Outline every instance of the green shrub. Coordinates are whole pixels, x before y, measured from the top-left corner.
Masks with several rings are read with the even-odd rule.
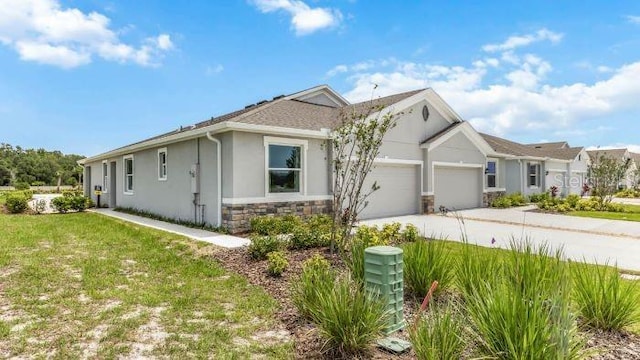
[[[28,190],[30,189],[30,185],[26,182],[17,182],[13,185],[16,191],[17,190]]]
[[[297,226],[291,231],[292,235],[288,244],[289,248],[294,249],[304,249],[329,246],[331,239],[331,229],[332,219],[325,215],[320,215],[316,216],[313,216],[308,219],[302,224]]]
[[[291,291],[292,302],[300,314],[311,321],[319,302],[318,298],[329,292],[333,286],[336,278],[336,273],[331,267],[329,262],[318,253],[304,262],[300,276],[292,282]]]
[[[401,228],[401,224],[397,222],[391,223],[385,223],[380,231],[380,235],[384,242],[388,244],[392,244],[399,243],[401,239],[401,234],[400,230]]]
[[[410,339],[418,359],[428,360],[461,359],[466,345],[464,338],[464,328],[460,314],[450,308],[435,308],[427,314],[419,319],[415,328],[410,328],[409,333]]]
[[[507,196],[500,196],[491,202],[491,207],[498,208],[508,208],[512,206],[513,205],[511,199]]]
[[[349,245],[348,251],[344,253],[345,259],[343,259],[349,270],[351,274],[352,279],[356,281],[361,284],[364,284],[364,260],[365,250],[368,246],[362,241],[358,239],[353,239]]]
[[[24,195],[16,193],[9,193],[6,197],[5,201],[5,205],[8,211],[13,214],[17,214],[22,213],[26,211],[28,207],[28,199]]]
[[[33,181],[31,184],[31,186],[36,186],[36,187],[40,186],[44,186],[46,185],[45,182],[41,181]]]
[[[389,244],[383,236],[378,228],[375,226],[360,225],[357,229],[352,241],[361,243],[366,247],[382,245],[387,245]]]
[[[289,264],[287,259],[285,253],[281,251],[274,251],[267,254],[268,265],[267,270],[268,274],[272,276],[279,277],[282,275],[287,268]]]
[[[51,205],[57,212],[62,213],[66,213],[72,209],[71,198],[66,196],[59,196],[61,197],[56,197],[51,200]]]
[[[473,295],[465,297],[465,307],[478,348],[479,356],[486,358],[519,359],[575,359],[581,357],[583,343],[577,334],[576,320],[570,310],[571,281],[567,264],[563,262],[561,252],[552,252],[548,246],[533,247],[529,242],[518,243],[512,242],[510,251],[502,267],[502,271],[477,284],[470,284]]]
[[[276,235],[271,235],[263,236],[261,235],[251,236],[251,243],[248,247],[248,253],[253,260],[265,260],[268,254],[272,252],[277,251],[282,249],[284,244]]]
[[[327,291],[317,298],[318,303],[313,309],[313,319],[319,331],[320,336],[324,338],[326,347],[334,353],[344,357],[356,357],[367,353],[373,346],[375,342],[381,335],[387,323],[388,314],[385,303],[378,297],[352,281],[348,276],[338,277]]]
[[[299,216],[291,215],[286,215],[282,216],[261,216],[252,218],[250,222],[251,231],[261,235],[267,235],[288,234],[292,232],[296,226],[301,225],[302,221]]]
[[[405,227],[401,234],[403,241],[408,242],[413,242],[417,240],[419,238],[420,234],[418,228],[414,225],[410,223],[406,225],[405,226]]]
[[[580,196],[576,194],[569,194],[565,199],[566,204],[572,209],[576,209],[577,206],[581,199],[581,196]]]
[[[640,190],[636,189],[625,189],[620,191],[615,194],[615,197],[624,198],[636,198],[640,197]]]
[[[620,330],[626,327],[634,325],[640,321],[640,312],[637,307],[640,302],[640,293],[637,288],[639,283],[621,279],[617,267],[611,269],[607,267],[593,267],[582,263],[574,268],[573,275],[575,287],[574,292],[574,299],[584,323],[588,326],[605,330]]]
[[[403,256],[404,266],[403,270],[405,285],[409,293],[421,298],[425,297],[434,280],[439,282],[439,284],[436,290],[436,294],[450,287],[453,280],[454,259],[443,241],[431,240],[419,240],[412,243],[406,244],[403,248],[404,252]]]
[[[550,200],[551,198],[550,194],[545,192],[546,193],[532,194],[529,197],[530,202],[535,203],[539,203],[546,200]]]
[[[511,201],[513,207],[514,206],[522,206],[526,204],[527,203],[527,199],[519,192],[515,192],[517,193],[513,193],[508,196]]]

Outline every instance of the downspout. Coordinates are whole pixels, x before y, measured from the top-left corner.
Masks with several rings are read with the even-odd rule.
[[[212,136],[211,132],[209,130],[206,134],[208,139],[216,144],[217,148],[217,226],[222,226],[222,215],[221,217],[222,209],[222,187],[221,164],[221,144],[220,140]]]
[[[523,164],[521,159],[518,159],[519,166],[520,170],[520,176],[521,192],[523,195],[523,196],[527,195],[525,193],[525,180],[523,170]]]

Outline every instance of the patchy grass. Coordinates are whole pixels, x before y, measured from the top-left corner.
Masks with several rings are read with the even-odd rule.
[[[289,358],[293,348],[287,333],[275,319],[276,302],[260,289],[250,285],[240,276],[227,273],[207,255],[216,250],[213,246],[196,243],[179,236],[133,225],[91,213],[33,216],[0,214],[0,357],[115,358],[136,358],[154,356],[200,358]]]

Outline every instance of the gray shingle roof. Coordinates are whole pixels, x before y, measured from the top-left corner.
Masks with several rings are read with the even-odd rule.
[[[623,148],[621,149],[604,149],[588,150],[588,154],[593,158],[594,157],[602,157],[602,156],[613,159],[621,161],[625,156],[627,152],[627,149]]]
[[[552,149],[556,149],[569,148],[568,142],[564,141],[560,141],[562,142],[555,142],[537,143],[525,144],[528,146],[540,149],[547,150]]]
[[[568,144],[565,142],[561,142],[538,144],[523,144],[487,134],[482,133],[480,134],[496,152],[506,154],[517,156],[548,158],[563,160],[574,160],[583,149],[582,147],[576,147],[562,148],[562,144]]]

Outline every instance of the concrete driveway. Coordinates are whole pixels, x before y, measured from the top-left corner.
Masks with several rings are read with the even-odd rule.
[[[469,242],[482,246],[507,248],[511,239],[528,239],[535,243],[547,243],[554,248],[563,247],[566,258],[577,260],[585,260],[592,263],[617,263],[620,268],[629,270],[640,271],[640,223],[575,217],[568,216],[525,212],[526,208],[516,209],[476,209],[457,212],[463,220],[463,224],[452,214],[446,215],[415,215],[363,221],[362,224],[375,225],[396,221],[404,224],[413,223],[424,235],[458,241],[462,240],[463,226]],[[495,238],[495,244],[491,243]]]

